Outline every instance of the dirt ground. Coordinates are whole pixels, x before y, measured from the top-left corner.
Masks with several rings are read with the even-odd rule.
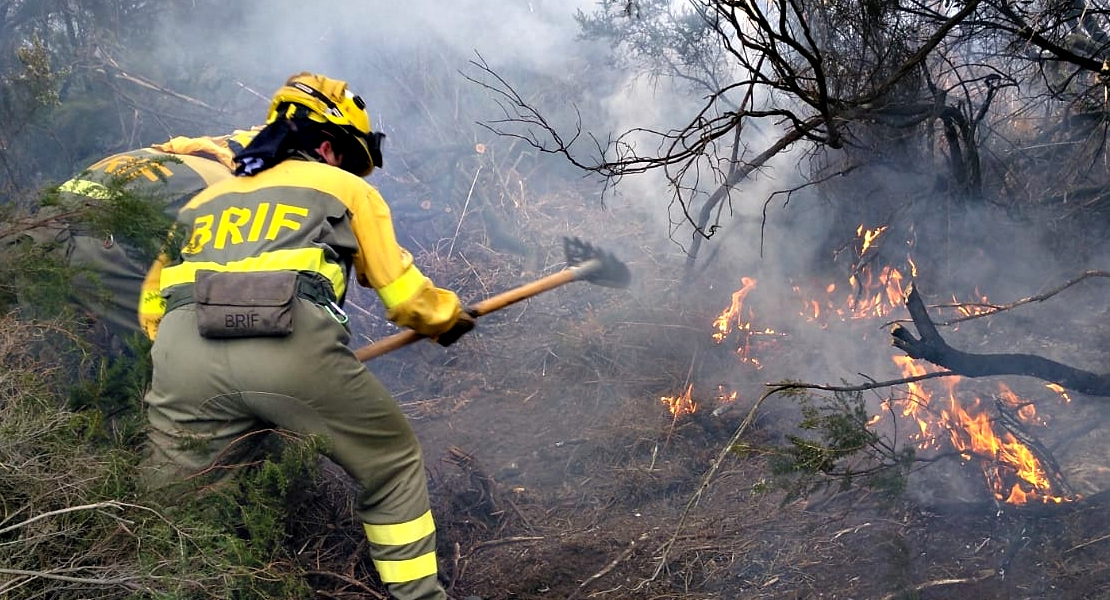
[[[726,306],[742,272],[698,289],[681,283],[683,256],[671,245],[650,243],[627,221],[590,202],[565,204],[552,200],[528,206],[501,204],[536,253],[516,253],[497,248],[483,227],[461,229],[456,238],[411,242],[426,273],[467,300],[479,299],[564,268],[559,235],[576,235],[616,252],[636,277],[629,290],[617,290],[576,282],[482,318],[478,330],[450,349],[420,342],[367,363],[394,392],[424,445],[439,536],[442,578],[455,599],[474,594],[487,599],[772,599],[1110,598],[1109,545],[1110,447],[1101,440],[1101,398],[1073,397],[1069,404],[1041,393],[1047,424],[1039,433],[1082,498],[1059,505],[1012,506],[994,500],[977,466],[953,458],[937,460],[912,473],[909,493],[892,503],[864,492],[835,490],[790,502],[772,485],[764,453],[727,453],[728,442],[767,383],[785,378],[818,383],[898,377],[889,362],[889,338],[873,325],[865,329],[825,328],[827,336],[857,336],[838,353],[807,343],[768,342],[759,367],[738,361],[735,346],[712,340],[712,320]],[[303,539],[305,564],[321,598],[382,598],[349,505],[351,491],[343,475],[333,468],[294,532]],[[949,332],[950,342],[969,351],[1037,351],[1099,372],[1110,360],[1103,346],[1110,335],[1105,308],[1062,324],[1059,305]],[[754,449],[780,446],[797,423],[798,409],[785,398],[766,402],[740,440]],[[717,392],[735,390],[739,398],[727,409],[673,417],[660,399],[690,387],[707,408]],[[391,333],[371,297],[354,296],[357,346]],[[1100,304],[1099,285],[1066,301]],[[1014,391],[1037,394],[1043,384],[1017,380]],[[1030,328],[1040,319],[1051,319],[1052,328]]]

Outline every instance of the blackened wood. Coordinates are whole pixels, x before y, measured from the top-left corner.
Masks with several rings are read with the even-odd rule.
[[[952,348],[939,334],[915,286],[911,282],[906,299],[906,305],[920,338],[916,337],[905,327],[897,324],[891,332],[893,345],[915,359],[922,359],[960,375],[972,378],[1001,375],[1020,375],[1033,377],[1057,384],[1067,389],[1093,396],[1110,397],[1110,374],[1099,374],[1072,367],[1037,355],[1009,353],[999,354],[972,354]]]

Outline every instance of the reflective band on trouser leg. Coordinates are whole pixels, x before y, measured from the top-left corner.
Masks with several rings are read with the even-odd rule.
[[[363,523],[369,541],[374,545],[383,547],[391,555],[391,559],[374,558],[374,563],[384,583],[405,583],[437,574],[437,565],[434,547],[431,551],[409,559],[396,559],[392,557],[400,553],[402,557],[406,552],[402,547],[414,545],[422,541],[427,542],[436,531],[431,511],[429,510],[415,519],[397,524],[379,524]],[[410,549],[409,554],[414,550],[419,552],[419,545]]]
[[[385,309],[391,309],[411,298],[425,282],[426,278],[423,274],[415,265],[411,265],[399,278],[377,290]]]
[[[363,523],[368,538],[372,543],[388,546],[397,546],[411,544],[426,537],[436,531],[431,511],[429,510],[419,517],[405,523],[382,525]]]
[[[437,559],[434,551],[409,560],[384,560],[372,559],[383,583],[390,584],[405,583],[437,575]]]

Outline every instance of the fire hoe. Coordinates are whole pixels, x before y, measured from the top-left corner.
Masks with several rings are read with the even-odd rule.
[[[518,302],[574,281],[585,281],[605,287],[626,288],[631,282],[630,270],[611,253],[605,252],[577,238],[562,238],[568,266],[560,271],[478,302],[466,308],[471,315],[478,317],[494,312]],[[425,338],[412,330],[406,330],[355,350],[355,357],[364,362]]]

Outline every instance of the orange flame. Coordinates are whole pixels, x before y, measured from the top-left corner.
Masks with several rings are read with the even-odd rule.
[[[1022,399],[1007,386],[1003,383],[999,383],[999,396],[1001,400],[1006,407],[1014,410],[1022,423],[1029,425],[1043,425],[1046,423],[1038,416],[1035,405]]]
[[[718,316],[714,322],[714,327],[716,331],[712,337],[719,343],[733,330],[733,324],[735,320],[735,328],[743,330],[751,329],[750,322],[745,322],[741,320],[744,299],[756,286],[756,279],[744,276],[741,281],[743,286],[732,294],[731,305]]]
[[[1053,487],[1043,466],[1035,454],[1009,431],[996,432],[994,421],[977,396],[965,407],[957,393],[959,378],[953,378],[949,386],[946,402],[941,406],[932,405],[932,393],[924,389],[920,382],[908,384],[910,402],[904,402],[902,414],[916,420],[921,435],[914,440],[920,449],[936,448],[936,433],[947,430],[947,441],[959,452],[965,461],[977,461],[982,469],[988,487],[997,499],[1012,504],[1020,504],[1033,500],[1059,503],[1068,499],[1052,495]],[[1040,424],[1033,404],[1022,399],[1003,384],[998,395],[1004,407],[1015,411],[1020,421],[1032,425]],[[925,370],[907,356],[892,357],[907,377],[925,374]]]
[[[1067,403],[1071,403],[1071,398],[1063,387],[1057,384],[1053,383],[1049,383],[1045,386],[1054,391],[1061,396],[1062,399]]]
[[[701,406],[693,400],[692,393],[693,384],[688,384],[684,392],[676,396],[663,396],[659,398],[675,421],[682,415],[692,414],[698,411]],[[738,397],[738,391],[731,391],[723,384],[718,384],[715,400],[717,405],[712,414],[716,417],[728,410],[730,406],[734,404]]]
[[[976,316],[995,312],[997,309],[991,305],[987,296],[982,294],[976,288],[974,295],[976,299],[968,302],[961,302],[954,294],[952,298],[956,309],[959,314],[964,317]]]
[[[890,266],[884,266],[876,278],[870,267],[865,265],[860,271],[860,279],[851,278],[852,286],[860,288],[860,293],[855,296],[849,297],[847,304],[849,315],[854,319],[885,317],[895,310],[901,307],[905,296],[902,283],[903,275],[899,270]]]
[[[862,245],[859,255],[862,256],[877,240],[881,235],[883,233],[887,230],[888,226],[881,226],[871,230],[865,229],[863,223],[857,227],[857,237],[861,239]]]
[[[663,396],[660,399],[667,408],[670,413],[676,418],[685,414],[691,414],[697,411],[697,405],[692,398],[692,390],[693,384],[689,384],[685,391],[681,394],[677,396]]]
[[[890,398],[883,402],[882,411],[869,418],[868,426],[877,426],[887,413],[910,420],[915,426],[909,440],[920,449],[936,451],[944,447],[953,447],[964,460],[976,462],[982,470],[989,489],[996,498],[1009,504],[1021,504],[1035,500],[1059,503],[1070,499],[1053,495],[1053,485],[1035,453],[1001,425],[996,424],[989,407],[977,397],[965,403],[957,392],[961,378],[949,377],[941,384],[948,389],[944,401],[934,402],[935,391],[923,381],[906,383],[904,396]],[[807,298],[799,286],[792,288],[803,300],[802,316],[808,322],[826,326],[822,319],[837,318],[844,321],[885,317],[903,308],[905,295],[902,271],[889,265],[882,267],[876,275],[870,264],[861,264],[849,278],[849,295],[837,299],[837,284],[824,285],[825,300]],[[760,364],[752,354],[751,337],[760,333],[780,335],[769,329],[754,333],[751,321],[754,316],[749,308],[747,321],[740,320],[745,299],[755,287],[755,279],[742,278],[743,287],[732,294],[732,304],[716,318],[713,337],[720,344],[734,328],[745,333],[737,353],[742,361]],[[1006,386],[1001,386],[997,395],[1000,410],[1005,410],[1025,426],[1043,426],[1044,422],[1033,403],[1021,398]],[[986,296],[976,289],[974,294],[978,301],[962,304],[953,296],[955,310],[965,317],[995,311]],[[907,379],[925,375],[933,368],[903,355],[891,357]],[[869,230],[861,224],[856,231],[860,244],[858,256],[862,257],[888,229],[885,225]],[[688,405],[694,410],[689,387],[685,395],[674,399],[663,398],[675,416]],[[911,277],[917,277],[918,266],[907,256],[908,271]],[[1070,399],[1063,388],[1055,384],[1047,384],[1066,401]]]
[[[765,328],[761,330],[754,330],[751,321],[742,319],[745,298],[756,286],[756,279],[745,276],[742,280],[742,287],[732,294],[730,306],[720,313],[713,323],[715,331],[712,335],[713,339],[719,343],[725,340],[734,330],[740,333],[741,340],[736,353],[741,361],[762,368],[761,364],[758,358],[752,355],[753,338],[757,336],[768,336],[781,337],[781,334],[770,328]],[[749,309],[749,315],[753,312]]]

